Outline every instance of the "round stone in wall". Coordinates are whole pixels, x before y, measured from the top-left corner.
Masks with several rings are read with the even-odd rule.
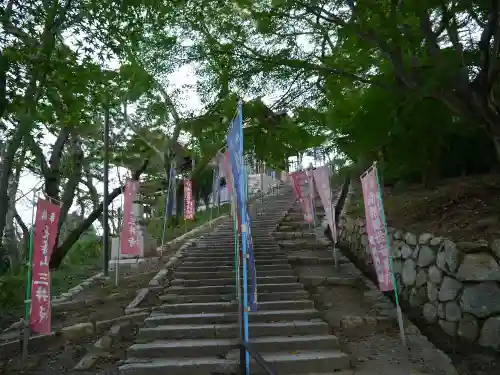
[[[470,341],[474,341],[477,339],[479,332],[479,323],[477,319],[473,315],[469,314],[463,314],[462,318],[459,322],[458,326],[458,330],[457,332],[459,336],[464,338]]]
[[[496,317],[491,317],[485,321],[481,330],[479,341],[479,344],[486,347],[491,347],[495,349],[500,349],[500,317],[498,316]]]
[[[426,303],[423,308],[423,315],[426,320],[431,323],[433,323],[437,321],[437,306],[431,303]]]
[[[424,233],[419,236],[419,244],[423,245],[427,245],[430,241],[432,239],[433,235],[429,233]]]
[[[407,286],[414,285],[416,280],[417,273],[416,272],[416,265],[414,260],[410,259],[409,259],[407,260],[406,260],[403,267],[402,274],[403,283]]]
[[[454,278],[448,276],[444,276],[439,292],[438,297],[440,301],[449,301],[455,299],[462,288],[462,284]]]
[[[465,288],[460,299],[460,305],[463,312],[470,313],[479,318],[485,318],[500,313],[500,288],[496,282],[485,282],[479,284],[468,286]]]
[[[446,273],[453,275],[456,273],[460,264],[462,254],[461,254],[454,243],[448,240],[444,240],[440,247],[440,249],[437,256],[436,263],[439,268]]]
[[[500,266],[495,259],[491,255],[484,253],[477,253],[475,254],[466,254],[463,261],[460,266],[457,273],[457,277],[459,280],[470,281],[500,281]]]
[[[434,284],[429,282],[428,284],[427,282],[427,294],[429,301],[433,301],[431,302],[437,301],[438,297],[438,287]]]
[[[427,273],[426,269],[421,268],[417,273],[416,280],[416,286],[419,287],[424,285],[427,281]]]
[[[407,232],[404,237],[405,242],[409,245],[413,246],[417,245],[417,239],[416,235],[410,232]]]
[[[420,249],[418,257],[418,265],[421,267],[427,267],[435,262],[437,254],[436,253],[433,249],[428,246],[424,245],[419,248]]]
[[[402,243],[401,246],[401,255],[403,259],[407,259],[412,257],[413,251],[412,247],[404,243]]]
[[[439,321],[439,325],[440,325],[444,332],[451,336],[456,336],[457,332],[457,323],[453,322],[449,322],[445,320],[440,319]]]
[[[428,272],[428,277],[431,282],[435,284],[440,284],[442,281],[443,277],[443,273],[437,266],[433,265],[429,267]]]
[[[462,312],[458,304],[454,301],[450,301],[445,304],[445,317],[447,321],[453,322],[457,322],[461,319],[462,313]]]

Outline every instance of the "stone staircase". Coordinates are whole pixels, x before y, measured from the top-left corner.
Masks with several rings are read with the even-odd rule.
[[[126,361],[120,366],[119,371],[121,375],[156,375],[239,374],[239,350],[237,344],[239,335],[238,308],[235,291],[234,252],[234,235],[231,222],[227,221],[211,233],[200,240],[192,248],[188,249],[174,273],[174,277],[161,299],[165,303],[155,308],[138,333],[137,342],[128,349]],[[267,197],[261,202],[256,202],[251,209],[253,223],[252,230],[257,273],[258,295],[258,312],[250,313],[249,333],[250,341],[265,360],[269,362],[278,374],[330,374],[345,375],[350,374],[351,358],[340,350],[338,338],[330,334],[328,324],[324,322],[288,262],[287,254],[280,248],[271,234],[287,209],[291,207],[294,200],[290,187],[283,187],[280,196]],[[258,364],[252,362],[252,374],[264,373]]]

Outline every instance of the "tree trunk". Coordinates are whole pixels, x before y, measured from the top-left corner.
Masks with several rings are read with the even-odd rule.
[[[62,261],[73,245],[78,241],[80,237],[93,223],[96,220],[101,216],[104,208],[104,204],[102,201],[97,209],[96,209],[75,229],[71,232],[61,245],[57,246],[53,251],[50,263],[50,269],[56,269],[61,265]],[[133,180],[139,180],[140,176],[148,166],[149,162],[149,157],[144,160],[144,161],[141,167],[133,174]],[[112,191],[109,195],[108,205],[110,203],[124,191],[124,184]]]
[[[56,239],[56,243],[59,243],[59,238],[61,234],[61,230],[63,225],[66,221],[69,211],[73,204],[77,188],[82,176],[82,166],[83,152],[81,146],[81,140],[76,135],[72,141],[72,147],[73,171],[64,188],[61,200],[62,205],[61,207],[59,223],[59,227]]]
[[[21,172],[24,166],[25,153],[25,149],[22,149],[16,169],[15,174],[11,175],[9,179],[8,195],[9,199],[9,206],[7,210],[5,225],[3,236],[3,240],[6,250],[14,264],[11,264],[11,268],[17,269],[23,258],[23,249],[17,241],[14,223],[16,211],[16,196],[18,189]]]

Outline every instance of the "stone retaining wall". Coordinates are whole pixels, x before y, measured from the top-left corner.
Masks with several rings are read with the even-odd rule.
[[[500,350],[500,240],[496,240],[492,243],[455,243],[443,237],[438,237],[428,233],[417,234],[389,228],[394,269],[396,276],[400,298],[410,304],[412,308],[418,309],[428,322],[438,324],[446,334],[484,346]],[[367,237],[364,219],[353,219],[345,216],[340,219],[339,228],[339,243],[349,248],[351,253],[360,261],[368,265],[372,264],[371,258],[367,245]]]

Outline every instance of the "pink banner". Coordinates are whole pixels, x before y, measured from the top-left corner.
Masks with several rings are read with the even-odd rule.
[[[184,179],[184,219],[187,220],[194,220],[195,212],[194,207],[194,203],[192,191],[192,181],[188,179]]]
[[[141,256],[141,245],[139,235],[140,235],[132,208],[133,202],[137,200],[139,186],[139,182],[136,180],[130,180],[126,182],[124,196],[123,219],[123,223],[120,238],[120,254],[129,255]]]
[[[187,220],[194,220],[195,214],[195,210],[193,197],[192,190],[192,181],[188,179],[184,179],[184,219]]]
[[[41,334],[51,334],[51,282],[49,264],[53,248],[54,248],[57,235],[60,211],[59,206],[51,203],[47,200],[39,199],[37,205],[36,214],[36,218],[34,226],[33,253],[32,269],[31,292],[31,302],[30,319],[29,324],[32,331]]]
[[[304,189],[307,183],[307,176],[305,171],[297,171],[290,174],[295,193],[301,205],[301,207],[304,213],[304,220],[307,222],[313,222],[313,212],[310,198],[307,193]]]
[[[393,286],[390,268],[390,260],[389,243],[385,223],[385,218],[382,199],[378,184],[377,168],[373,166],[361,177],[366,219],[366,227],[370,251],[376,273],[381,291],[388,291],[393,290]]]
[[[323,166],[313,170],[312,172],[314,180],[316,186],[316,190],[319,196],[325,211],[325,215],[327,219],[329,225],[331,229],[333,239],[335,244],[337,241],[337,232],[336,225],[334,217],[334,213],[332,199],[332,195],[330,187],[330,175],[329,170],[327,166]]]

